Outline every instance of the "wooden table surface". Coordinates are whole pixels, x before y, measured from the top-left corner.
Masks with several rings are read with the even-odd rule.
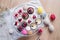
[[[53,12],[53,14],[54,12],[56,16],[56,20],[54,22],[50,22],[54,25],[55,31],[54,29],[53,33],[49,33],[48,28],[48,27],[43,28],[43,32],[41,36],[40,34],[40,39],[43,40],[60,40],[60,0],[40,0],[46,12],[48,12],[48,14]],[[2,6],[4,10],[7,6],[7,8],[12,8],[24,2],[31,1],[29,0],[22,0],[24,1],[20,0],[0,0],[0,6]],[[35,40],[36,39],[38,35],[36,33],[36,35],[28,37],[19,38],[18,40]]]

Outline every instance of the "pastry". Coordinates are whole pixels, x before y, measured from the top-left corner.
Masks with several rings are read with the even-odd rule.
[[[40,18],[37,18],[35,21],[36,24],[40,24],[41,22]]]
[[[43,12],[43,8],[42,7],[38,7],[37,12],[39,13],[37,14],[42,14]]]
[[[27,10],[27,11],[29,14],[33,14],[34,10],[32,7],[29,7]]]
[[[28,19],[29,17],[28,13],[24,12],[22,15],[23,20],[24,19]]]
[[[31,23],[30,27],[31,25],[31,29],[36,29],[37,27],[35,23]]]
[[[24,29],[20,32],[24,35],[27,35],[27,31]]]

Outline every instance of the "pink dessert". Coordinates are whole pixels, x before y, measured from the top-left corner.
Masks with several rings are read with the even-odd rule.
[[[27,34],[27,31],[26,30],[22,30],[21,33],[25,35]]]

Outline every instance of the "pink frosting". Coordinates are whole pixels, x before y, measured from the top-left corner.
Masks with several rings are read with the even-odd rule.
[[[26,30],[22,30],[21,33],[25,35],[27,34],[27,31]]]

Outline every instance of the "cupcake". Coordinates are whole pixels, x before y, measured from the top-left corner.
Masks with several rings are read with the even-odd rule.
[[[35,22],[36,24],[40,24],[41,22],[40,18],[36,19]]]
[[[32,7],[29,7],[27,10],[27,11],[29,14],[33,14],[34,10]]]
[[[28,19],[29,17],[28,13],[26,12],[25,11],[22,15],[23,20],[24,19]]]
[[[30,29],[36,29],[37,27],[35,23],[31,23],[30,27],[32,28]]]

